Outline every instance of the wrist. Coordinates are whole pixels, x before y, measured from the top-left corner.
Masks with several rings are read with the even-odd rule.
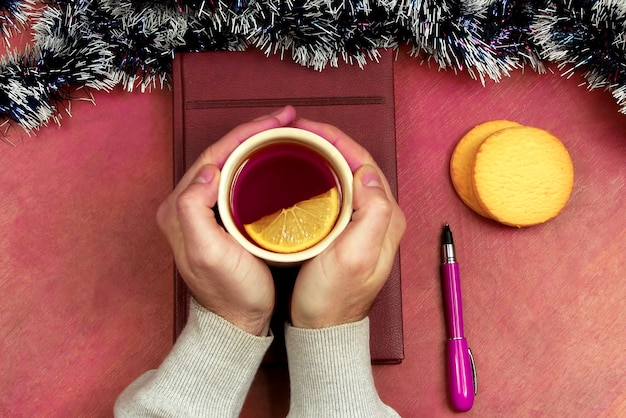
[[[266,315],[260,316],[241,314],[221,314],[217,312],[214,312],[238,328],[250,334],[263,337],[267,336],[269,332],[271,315]]]
[[[211,312],[227,321],[238,328],[252,335],[264,337],[269,334],[271,316],[272,314],[272,309],[265,309],[253,312],[247,312],[243,310],[229,309],[224,307],[216,306],[199,298],[196,298],[196,302],[202,306],[206,310]]]
[[[342,325],[361,321],[367,317],[367,310],[358,310],[354,312],[330,312],[325,314],[305,315],[301,313],[292,313],[291,323],[295,328],[312,329],[319,329]]]
[[[336,318],[320,318],[313,320],[304,321],[295,319],[291,321],[291,325],[296,328],[309,329],[320,329],[353,323],[363,320],[366,316],[356,317]]]
[[[247,321],[239,323],[233,322],[234,325],[246,332],[253,335],[257,336],[264,337],[269,335],[270,327],[270,320],[268,319],[263,321],[257,322],[251,321]]]

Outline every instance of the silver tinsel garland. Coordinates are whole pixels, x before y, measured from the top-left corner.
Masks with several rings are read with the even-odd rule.
[[[566,76],[577,71],[585,77],[589,89],[604,88],[613,95],[622,113],[626,113],[626,1],[614,0],[284,0],[217,1],[193,0],[49,0],[41,5],[29,0],[0,0],[0,41],[8,46],[13,35],[29,26],[34,33],[34,43],[24,51],[9,53],[0,59],[0,125],[19,125],[30,134],[51,122],[59,123],[63,113],[70,113],[72,100],[93,100],[90,90],[110,90],[118,84],[129,90],[169,86],[172,58],[177,51],[236,50],[256,48],[268,54],[277,54],[319,71],[341,64],[362,66],[377,59],[379,49],[408,44],[411,56],[434,61],[439,67],[467,73],[483,83],[488,79],[498,81],[523,66],[543,73],[547,62],[554,62]]]

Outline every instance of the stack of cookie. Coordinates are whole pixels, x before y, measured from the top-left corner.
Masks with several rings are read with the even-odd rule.
[[[572,192],[574,177],[573,164],[567,149],[559,139],[545,130],[506,120],[496,120],[483,123],[472,128],[459,142],[455,148],[450,161],[450,172],[453,185],[457,193],[464,203],[480,215],[510,226],[523,227],[540,224],[557,216],[565,206]]]

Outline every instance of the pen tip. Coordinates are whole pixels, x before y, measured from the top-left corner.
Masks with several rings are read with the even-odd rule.
[[[446,221],[442,235],[442,244],[452,244],[453,242],[452,234],[448,223]]]

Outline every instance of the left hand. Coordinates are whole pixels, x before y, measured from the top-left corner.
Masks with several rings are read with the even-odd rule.
[[[288,106],[278,111],[238,126],[213,145],[206,149],[185,174],[168,198],[160,206],[157,213],[157,220],[173,251],[177,268],[197,301],[206,308],[247,332],[262,336],[267,335],[275,301],[275,294],[272,276],[266,264],[243,249],[217,222],[212,208],[216,204],[220,170],[227,158],[236,147],[247,138],[261,131],[288,125],[294,121],[296,114],[294,107]]]

